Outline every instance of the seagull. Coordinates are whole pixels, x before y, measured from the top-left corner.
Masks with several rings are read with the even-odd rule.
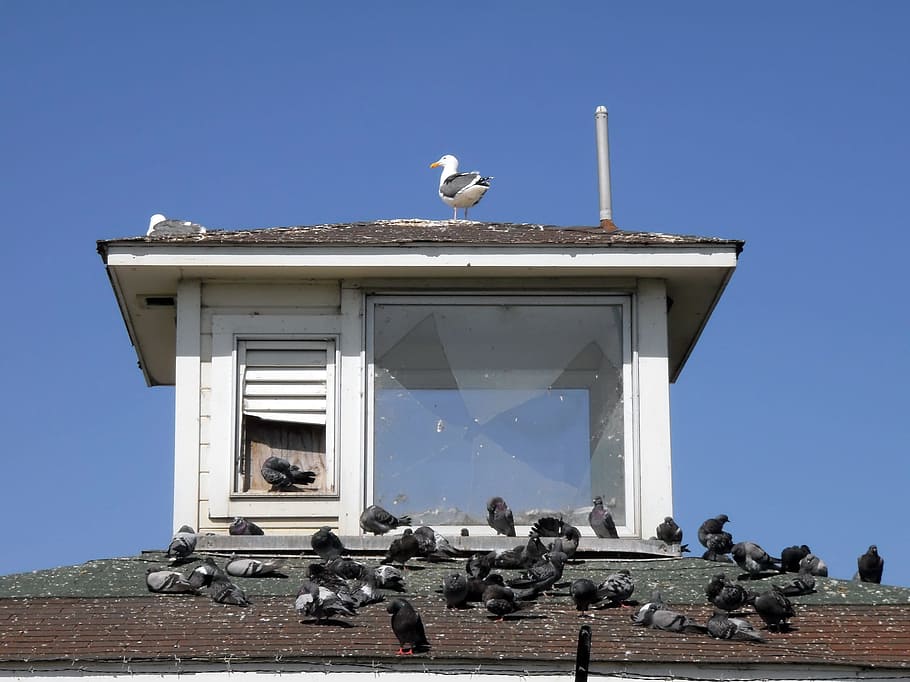
[[[588,516],[589,524],[599,538],[618,538],[618,533],[611,513],[608,508],[604,506],[603,500],[601,496],[596,496],[593,501],[593,507]]]
[[[884,560],[878,553],[877,545],[870,545],[866,553],[857,558],[858,570],[858,579],[862,582],[867,582],[880,584],[882,577]]]
[[[387,612],[391,614],[391,627],[400,644],[397,655],[412,655],[417,650],[422,650],[430,647],[420,614],[407,600],[400,598],[394,598],[387,607]]]
[[[359,519],[360,527],[366,532],[371,532],[375,535],[382,535],[399,526],[411,526],[411,518],[408,516],[396,517],[383,508],[377,505],[369,505],[361,514]]]
[[[467,209],[477,204],[489,188],[492,177],[484,177],[475,171],[464,173],[458,173],[458,159],[452,155],[444,155],[437,161],[431,164],[430,168],[442,167],[439,186],[439,195],[442,201],[454,209],[454,220],[457,220],[457,209],[462,207],[465,219],[467,219]]]
[[[488,518],[487,516],[488,525],[494,529],[498,534],[502,534],[508,537],[515,537],[516,533],[514,524],[513,513],[505,501],[502,497],[497,496],[490,499],[487,504]]]
[[[145,236],[175,236],[199,234],[205,234],[206,228],[201,225],[188,221],[177,219],[169,219],[162,214],[158,213],[151,216],[148,230]]]

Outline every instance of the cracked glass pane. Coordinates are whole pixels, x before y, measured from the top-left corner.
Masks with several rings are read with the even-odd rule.
[[[373,445],[373,501],[397,514],[410,514],[415,524],[486,526],[486,501],[497,494],[507,499],[518,525],[527,525],[544,515],[558,515],[585,529],[592,498],[599,494],[610,507],[618,525],[624,525],[626,504],[623,423],[623,310],[620,304],[445,303],[437,304],[377,303],[374,308]]]

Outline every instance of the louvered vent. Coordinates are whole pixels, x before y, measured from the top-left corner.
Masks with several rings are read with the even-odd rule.
[[[332,384],[330,373],[332,365],[330,344],[325,342],[274,342],[258,341],[254,344],[248,343],[244,350],[243,394],[242,407],[244,414],[267,420],[311,424],[326,424],[326,414],[329,395],[329,388]]]

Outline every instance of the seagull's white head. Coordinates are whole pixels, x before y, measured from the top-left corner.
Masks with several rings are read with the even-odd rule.
[[[167,219],[165,215],[158,213],[152,215],[150,219],[149,226],[147,234],[151,234],[155,225]]]
[[[431,164],[429,168],[435,168],[441,166],[451,173],[457,172],[459,160],[454,156],[449,154],[443,156],[437,161]]]

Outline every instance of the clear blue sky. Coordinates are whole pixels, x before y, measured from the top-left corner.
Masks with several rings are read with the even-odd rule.
[[[725,511],[735,539],[757,541],[773,553],[790,544],[808,543],[838,577],[851,578],[857,556],[875,542],[885,558],[885,582],[910,586],[910,554],[904,508],[910,472],[908,247],[907,190],[910,185],[910,4],[903,2],[690,2],[468,3],[463,17],[451,3],[0,2],[0,190],[3,208],[5,320],[1,337],[4,490],[0,506],[7,528],[0,574],[161,548],[171,536],[173,390],[145,387],[94,240],[142,234],[153,212],[188,218],[219,229],[411,217],[446,219],[452,213],[436,196],[437,173],[427,165],[447,152],[496,179],[473,219],[590,226],[598,220],[592,111],[601,103],[610,109],[614,215],[621,228],[746,239],[747,244],[735,276],[672,394],[675,514],[691,541],[701,520]]]

